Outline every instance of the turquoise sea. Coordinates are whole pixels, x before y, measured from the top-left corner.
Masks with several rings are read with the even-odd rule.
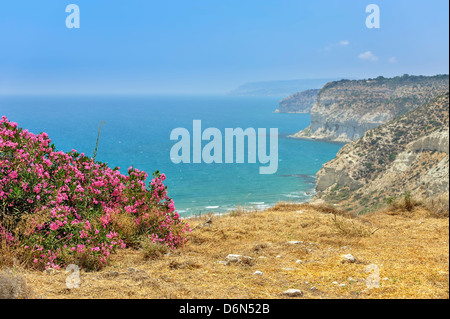
[[[314,193],[315,175],[324,163],[334,158],[341,146],[337,144],[290,139],[286,137],[310,125],[310,114],[273,114],[281,97],[188,96],[61,96],[0,96],[0,116],[5,115],[20,126],[34,133],[47,132],[58,150],[69,151],[74,149],[92,156],[95,147],[99,125],[104,120],[96,159],[107,163],[112,167],[118,166],[124,174],[131,165],[150,174],[157,169],[167,175],[166,184],[180,214],[185,216],[202,212],[224,212],[239,206],[255,209],[263,209],[279,201],[305,202]],[[170,132],[177,127],[184,127],[192,133],[193,120],[201,120],[203,130],[209,127],[219,128],[223,134],[225,128],[279,128],[279,163],[277,173],[272,175],[259,175],[260,164],[173,164],[170,158],[170,150],[176,142],[170,140]]]

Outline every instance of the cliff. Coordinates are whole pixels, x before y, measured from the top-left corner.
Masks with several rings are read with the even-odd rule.
[[[354,141],[362,137],[365,132],[391,120],[396,117],[429,102],[434,98],[448,91],[449,87],[449,75],[425,76],[413,76],[405,75],[400,77],[390,78],[379,77],[375,79],[363,80],[343,80],[326,84],[318,94],[316,102],[311,110],[311,125],[304,129],[291,137],[346,143]]]
[[[312,89],[296,93],[280,101],[279,106],[278,113],[309,113],[317,100],[317,96],[320,90],[318,89]]]
[[[424,105],[374,129],[368,131],[358,140],[344,146],[338,153],[335,159],[323,165],[322,169],[317,173],[316,198],[324,200],[352,210],[368,207],[375,207],[390,197],[397,197],[407,192],[418,198],[427,198],[446,194],[449,190],[449,94],[447,93]]]

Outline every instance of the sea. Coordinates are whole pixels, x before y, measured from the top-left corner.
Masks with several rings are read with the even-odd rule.
[[[58,150],[67,151],[76,150],[90,156],[94,154],[99,126],[103,122],[100,135],[96,159],[114,167],[119,167],[123,175],[131,165],[150,174],[157,170],[166,175],[169,195],[173,200],[180,215],[185,217],[207,213],[223,213],[239,208],[249,210],[262,210],[280,202],[307,202],[314,195],[315,175],[324,163],[334,158],[342,145],[323,142],[294,139],[287,137],[310,125],[310,114],[285,114],[275,113],[280,97],[217,96],[153,95],[28,95],[24,96],[6,95],[0,97],[0,116],[4,116],[34,133],[47,132]],[[201,120],[202,130],[211,127],[219,129],[225,137],[224,128],[255,128],[278,129],[278,169],[275,174],[265,175],[259,173],[260,163],[210,163],[172,163],[170,152],[176,141],[170,139],[171,132],[176,128],[186,128],[192,134],[194,120]],[[209,142],[203,141],[202,147]]]

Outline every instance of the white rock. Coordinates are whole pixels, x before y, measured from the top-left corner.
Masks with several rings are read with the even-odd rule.
[[[303,261],[301,260],[297,260],[296,263],[299,264],[303,264]]]
[[[289,289],[285,291],[284,290],[283,294],[290,297],[298,297],[303,295],[302,291],[297,289]]]
[[[255,270],[254,275],[258,275],[261,276],[264,274],[260,271],[256,271]]]
[[[226,258],[227,261],[232,262],[239,262],[241,260],[243,256],[241,255],[233,254],[229,254]]]
[[[247,256],[238,255],[234,254],[230,254],[226,257],[226,261],[235,263],[238,262],[246,260],[244,261],[250,261],[254,259],[254,258]]]
[[[303,243],[303,241],[288,241],[287,244],[294,245],[304,244]]]
[[[277,256],[275,257],[277,258],[281,258],[281,256],[279,255]]]
[[[344,263],[346,262],[351,263],[355,263],[357,260],[353,255],[349,254],[345,255],[343,255],[342,258],[343,258],[342,262]]]
[[[347,286],[345,285],[347,284],[341,284],[338,286],[343,287]]]
[[[317,287],[314,286],[309,289],[312,291],[317,291],[318,290]]]
[[[332,283],[332,284],[336,285],[340,284],[339,283],[335,281],[333,282]]]

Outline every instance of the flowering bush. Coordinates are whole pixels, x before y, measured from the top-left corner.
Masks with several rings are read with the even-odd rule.
[[[73,150],[68,153],[57,151],[46,133],[35,135],[23,129],[3,116],[0,123],[0,244],[7,245],[11,249],[20,249],[25,260],[38,267],[59,268],[70,263],[76,263],[87,268],[99,269],[106,263],[108,256],[118,248],[136,245],[142,238],[163,244],[172,249],[179,247],[186,241],[185,234],[189,229],[175,210],[174,201],[167,196],[167,188],[163,183],[166,177],[158,171],[154,173],[150,185],[146,185],[147,174],[130,166],[127,176],[120,174],[119,168],[111,169],[106,165]]]

